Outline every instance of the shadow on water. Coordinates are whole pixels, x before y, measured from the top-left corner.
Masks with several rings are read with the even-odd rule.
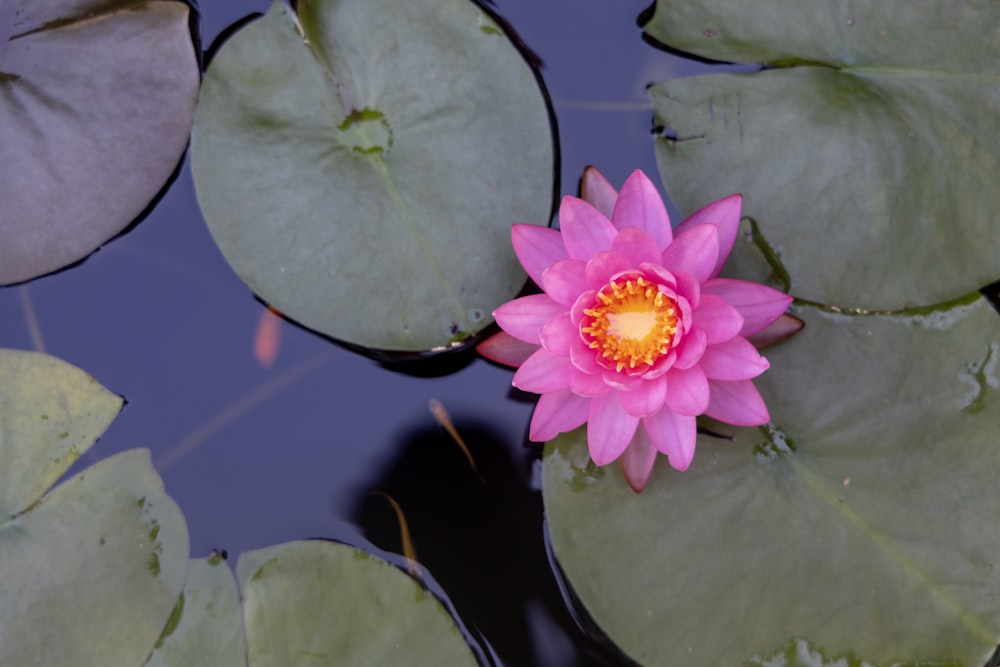
[[[513,456],[510,448],[490,426],[479,422],[458,421],[455,425],[474,458],[479,477],[461,450],[443,429],[429,428],[410,431],[399,445],[400,454],[367,487],[371,491],[358,499],[351,516],[369,541],[381,549],[403,553],[401,530],[394,509],[382,493],[394,498],[404,515],[418,562],[433,574],[465,624],[483,635],[507,667],[588,667],[613,664],[585,653],[588,643],[565,608],[560,590],[549,566],[543,536],[542,496],[530,486],[533,457],[526,449],[523,457]]]

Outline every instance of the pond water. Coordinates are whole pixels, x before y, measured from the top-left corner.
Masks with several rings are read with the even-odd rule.
[[[289,540],[322,536],[396,553],[402,550],[396,514],[378,490],[395,498],[405,515],[418,557],[448,595],[465,624],[485,636],[504,664],[557,666],[625,663],[596,649],[575,626],[561,596],[546,553],[538,476],[538,446],[525,446],[533,399],[510,389],[511,372],[477,361],[442,377],[420,377],[391,370],[277,319],[277,356],[269,367],[255,356],[254,339],[267,312],[223,260],[200,215],[186,158],[173,185],[139,225],[76,267],[0,292],[0,346],[44,350],[87,371],[129,402],[110,430],[69,474],[125,448],[148,447],[168,490],[187,516],[193,557],[224,548],[231,554]],[[676,57],[643,42],[636,20],[648,0],[497,1],[496,8],[540,61],[557,119],[561,152],[561,194],[575,193],[583,167],[593,163],[617,186],[634,168],[657,174],[650,135],[651,107],[643,89],[649,83],[703,71],[710,66]],[[267,10],[267,0],[212,0],[201,7],[203,41],[207,48],[227,26],[251,12]],[[427,408],[432,398],[442,403],[469,447],[482,480],[470,468],[461,450]],[[442,371],[431,366],[420,370],[434,376]]]

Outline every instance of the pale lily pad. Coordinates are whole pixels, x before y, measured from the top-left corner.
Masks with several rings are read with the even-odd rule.
[[[249,661],[256,667],[283,667],[310,663],[365,667],[372,665],[454,666],[478,664],[465,639],[442,604],[415,580],[397,568],[359,549],[331,542],[309,541],[284,544],[242,554],[236,570],[243,594],[243,614],[247,629]]]
[[[1000,28],[1000,9],[995,3],[976,2],[960,7],[924,0],[907,4],[906,11],[888,11],[878,2],[855,3],[850,9],[832,0],[808,4],[774,0],[749,6],[736,0],[660,1],[646,31],[672,46],[704,56],[782,66],[752,74],[709,75],[665,82],[649,88],[655,111],[654,124],[664,130],[656,140],[657,161],[669,195],[684,213],[735,191],[744,194],[744,213],[756,219],[797,281],[791,287],[796,297],[847,307],[891,310],[941,303],[969,293],[1000,278],[1000,235],[993,233],[995,212],[1000,206],[1000,74],[996,65],[1000,47],[994,36]]]
[[[78,458],[89,449],[117,415],[122,405],[122,399],[112,394],[91,377],[75,367],[51,356],[35,352],[0,349],[0,490],[0,521],[20,512],[37,501]]]
[[[497,24],[470,0],[430,0],[418,4],[381,0],[301,0],[297,17],[284,3],[275,2],[266,16],[246,26],[221,47],[206,73],[192,138],[192,167],[200,205],[213,236],[230,264],[257,294],[293,320],[333,338],[371,348],[412,351],[439,348],[472,335],[489,324],[492,310],[515,295],[526,279],[510,247],[510,226],[515,222],[547,224],[553,201],[554,159],[552,132],[544,95],[533,72]]]
[[[733,436],[733,441],[701,435],[691,469],[680,474],[660,462],[643,494],[634,494],[618,473],[589,466],[584,431],[563,435],[546,446],[543,489],[554,554],[585,607],[616,644],[642,664],[710,665],[771,664],[798,642],[820,657],[809,665],[847,655],[871,665],[943,664],[958,667],[981,667],[1000,640],[1000,533],[994,530],[1000,511],[996,477],[1000,464],[1000,341],[994,310],[982,299],[946,310],[917,316],[850,316],[813,308],[797,308],[807,327],[790,340],[767,351],[772,368],[756,381],[770,408],[773,426],[756,431],[707,422],[712,430]]]
[[[1000,54],[1000,44],[995,39],[1000,10],[991,0],[967,0],[961,4],[916,0],[907,3],[905,12],[877,0],[860,0],[849,5],[833,0],[819,0],[805,4],[796,0],[761,0],[750,6],[737,0],[660,0],[643,28],[651,37],[678,49],[716,60],[735,62],[759,62],[775,65],[794,62],[826,63],[832,66],[871,64],[947,72],[968,72],[970,65],[993,63]]]
[[[23,281],[75,263],[124,229],[163,187],[184,152],[193,119],[200,73],[188,23],[189,9],[183,2],[148,0],[7,0],[0,5],[0,143],[5,157],[0,163],[0,284]]]
[[[185,587],[146,667],[247,667],[245,638],[240,611],[239,595],[233,571],[218,554],[204,558],[191,560]]]
[[[188,534],[180,510],[164,491],[146,450],[131,450],[106,459],[57,487],[25,512],[0,521],[0,645],[0,664],[80,667],[142,664],[159,636],[181,592],[188,563]]]

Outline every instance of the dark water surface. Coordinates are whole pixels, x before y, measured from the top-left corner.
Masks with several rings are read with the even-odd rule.
[[[397,552],[401,550],[397,517],[379,489],[396,498],[406,516],[419,559],[441,584],[467,625],[482,632],[506,665],[576,665],[619,664],[615,659],[593,655],[565,609],[545,554],[541,501],[537,488],[537,447],[524,446],[532,401],[510,391],[511,372],[478,361],[454,374],[429,380],[393,372],[282,321],[280,349],[273,367],[265,368],[254,358],[254,336],[264,308],[226,265],[209,235],[197,206],[187,161],[176,181],[144,222],[77,267],[15,288],[0,289],[0,347],[44,350],[82,368],[129,402],[115,423],[73,471],[126,448],[149,447],[168,491],[186,513],[193,557],[224,548],[231,554],[294,539],[325,537]],[[670,56],[643,42],[635,20],[648,0],[506,0],[495,7],[543,63],[542,72],[557,115],[562,155],[561,192],[575,194],[582,167],[594,163],[617,187],[635,167],[658,179],[650,134],[651,108],[643,88],[649,83],[706,70],[707,66]],[[267,11],[267,0],[206,0],[201,10],[203,39],[206,48],[229,25],[250,13]],[[484,481],[472,472],[460,450],[427,409],[431,398],[443,403],[472,451]]]

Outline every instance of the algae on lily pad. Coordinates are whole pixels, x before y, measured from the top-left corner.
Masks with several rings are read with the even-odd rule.
[[[199,202],[207,223],[228,262],[256,294],[295,321],[328,336],[364,347],[400,351],[428,351],[468,338],[489,324],[491,311],[516,293],[526,280],[509,244],[512,222],[548,224],[553,201],[554,157],[551,121],[539,80],[497,23],[470,0],[429,0],[417,4],[386,0],[300,0],[297,14],[277,0],[265,16],[245,26],[223,44],[207,70],[192,136],[192,166]]]
[[[145,450],[128,450],[90,467],[46,493],[54,481],[96,440],[120,409],[121,402],[83,372],[44,354],[0,349],[0,479],[4,479],[0,502],[0,664],[87,667],[113,664],[138,665],[146,658],[177,600],[187,569],[188,536],[184,519],[174,502],[167,496]]]
[[[706,427],[733,440],[701,435],[691,468],[680,474],[659,461],[643,494],[635,494],[617,474],[608,474],[589,463],[584,429],[563,435],[546,445],[543,479],[544,496],[554,554],[587,611],[618,646],[642,664],[765,664],[800,639],[826,660],[847,654],[873,665],[943,664],[958,667],[982,667],[1000,638],[1000,533],[993,529],[1000,514],[996,480],[1000,465],[1000,341],[995,311],[981,297],[945,310],[919,314],[851,316],[805,306],[795,311],[807,324],[797,336],[767,351],[772,368],[756,381],[770,409],[772,426],[746,430],[708,421]]]
[[[648,89],[654,105],[657,160],[668,194],[683,212],[736,191],[744,195],[744,214],[755,218],[796,280],[791,290],[799,298],[845,307],[890,310],[930,305],[960,297],[1000,278],[1000,236],[995,231],[995,212],[1000,206],[1000,49],[1000,4],[983,0],[954,3],[926,0],[906,3],[905,9],[874,0],[857,2],[769,0],[749,5],[738,0],[660,0],[644,30],[672,47],[709,58],[770,65],[757,73],[708,75],[663,82]],[[739,269],[738,256],[729,269]]]
[[[185,150],[193,118],[200,78],[198,60],[190,33],[188,4],[162,0],[6,0],[0,4],[0,143],[4,155],[0,170],[0,285],[20,282],[60,269],[85,257],[132,222],[164,186]]]
[[[219,553],[208,557],[191,560],[184,589],[145,667],[246,667],[246,642],[240,610],[239,594],[233,572]]]

